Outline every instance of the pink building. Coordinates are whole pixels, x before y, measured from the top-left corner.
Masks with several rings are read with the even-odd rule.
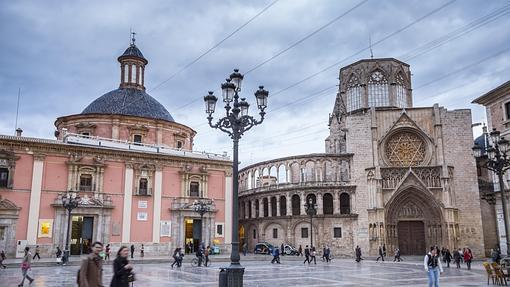
[[[175,247],[183,247],[190,242],[197,245],[200,235],[205,245],[215,245],[225,248],[231,243],[231,224],[230,220],[232,180],[230,159],[226,156],[192,151],[193,139],[196,133],[191,127],[175,122],[164,106],[145,92],[144,83],[146,60],[133,42],[118,59],[121,71],[119,88],[103,95],[95,100],[79,114],[60,117],[55,121],[57,140],[23,137],[19,131],[18,136],[0,135],[0,248],[12,255],[16,252],[17,246],[40,246],[42,255],[54,254],[57,246],[62,248],[65,244],[68,214],[62,206],[62,194],[68,191],[78,192],[81,198],[80,206],[72,211],[70,237],[72,255],[87,253],[89,244],[96,240],[116,246],[123,244],[135,244],[138,250],[143,243],[147,254],[166,254]],[[206,200],[210,203],[210,210],[204,214],[202,223],[199,214],[190,207],[195,200]]]

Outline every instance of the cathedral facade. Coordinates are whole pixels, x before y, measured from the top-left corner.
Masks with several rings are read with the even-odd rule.
[[[71,256],[88,253],[91,242],[100,241],[115,248],[121,245],[135,245],[138,251],[142,243],[148,256],[166,254],[175,248],[191,244],[198,246],[199,242],[229,249],[231,231],[232,181],[232,161],[224,155],[193,151],[193,142],[196,132],[190,127],[175,121],[167,109],[145,91],[145,69],[148,62],[132,39],[132,43],[118,59],[120,66],[120,87],[102,95],[85,108],[81,113],[59,117],[55,122],[55,139],[34,138],[22,136],[20,129],[17,136],[0,135],[0,248],[6,251],[9,256],[20,255],[24,247],[39,245],[42,256],[54,255],[57,247],[63,248],[69,235]],[[69,193],[80,197],[79,206],[72,210],[71,217],[63,206],[63,197]],[[208,209],[202,217],[193,208],[194,201],[206,201]],[[72,223],[68,230],[68,220]]]
[[[273,244],[309,245],[311,234],[314,239],[313,246],[329,245],[335,254],[351,256],[358,244],[365,253],[376,255],[379,246],[385,245],[391,254],[398,247],[405,255],[422,255],[432,244],[452,248],[470,247],[478,256],[484,254],[483,235],[475,159],[471,152],[473,140],[470,109],[450,111],[436,104],[431,107],[413,107],[410,66],[394,58],[361,60],[340,69],[340,84],[333,110],[329,118],[330,134],[325,141],[325,153],[305,155],[272,160],[251,165],[240,171],[240,202],[242,233],[249,247],[263,240]],[[304,206],[310,200],[316,205],[317,212],[312,221],[313,227],[310,231],[310,221]]]

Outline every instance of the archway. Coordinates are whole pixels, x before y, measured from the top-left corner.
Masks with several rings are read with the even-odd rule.
[[[390,251],[400,248],[402,255],[420,255],[424,254],[429,246],[436,245],[443,246],[442,224],[443,220],[442,216],[440,203],[435,199],[430,191],[415,187],[409,187],[404,190],[398,191],[388,203],[385,208],[386,220],[386,244]]]

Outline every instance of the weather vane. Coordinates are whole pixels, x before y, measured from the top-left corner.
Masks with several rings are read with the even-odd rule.
[[[131,36],[131,45],[134,46],[135,44],[135,40],[136,42],[135,37],[136,33],[135,32],[131,30],[130,32]]]

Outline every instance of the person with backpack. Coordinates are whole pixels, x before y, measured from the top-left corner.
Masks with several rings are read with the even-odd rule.
[[[133,282],[134,280],[133,266],[128,262],[129,251],[126,246],[122,246],[117,253],[117,255],[113,263],[113,275],[110,287],[129,287],[129,283]]]
[[[103,287],[102,278],[102,269],[103,271],[102,265],[103,261],[99,254],[100,254],[103,249],[103,243],[96,241],[91,246],[92,252],[84,259],[82,261],[80,269],[78,271],[77,282],[79,287]]]
[[[35,278],[31,278],[28,274],[28,272],[31,268],[31,266],[32,254],[28,251],[30,250],[29,247],[25,247],[24,251],[24,255],[21,266],[22,274],[23,277],[21,283],[17,286],[19,287],[23,287],[25,279],[28,279],[31,285],[33,283],[34,279]]]
[[[438,248],[434,247],[431,247],[429,253],[425,255],[424,260],[424,266],[425,270],[428,274],[428,286],[431,287],[439,287],[439,278],[441,273],[442,275],[443,269],[441,263],[439,252]]]
[[[274,247],[273,251],[272,252],[273,258],[271,262],[273,265],[276,261],[276,263],[280,264],[280,252],[278,248],[279,247]]]

